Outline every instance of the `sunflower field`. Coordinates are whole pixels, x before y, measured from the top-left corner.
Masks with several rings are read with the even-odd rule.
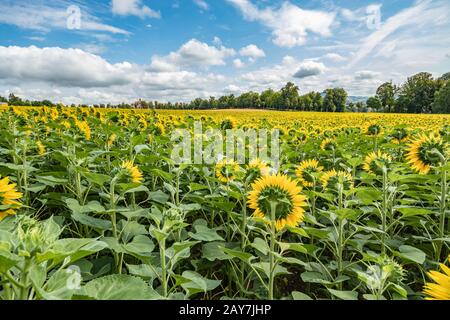
[[[265,111],[189,111],[70,108],[3,107],[0,111],[0,300],[90,299],[97,300],[120,299],[140,300],[155,299],[251,299],[309,300],[314,299],[374,300],[397,299],[450,299],[449,249],[450,245],[449,198],[450,116],[441,115],[304,113]],[[261,159],[253,159],[244,165],[226,159],[214,165],[176,165],[171,158],[173,143],[171,133],[178,128],[191,130],[194,121],[202,121],[204,129],[262,128],[280,131],[280,166],[278,172]]]

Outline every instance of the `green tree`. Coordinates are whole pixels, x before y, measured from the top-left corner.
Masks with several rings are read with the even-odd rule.
[[[433,76],[429,73],[423,72],[408,78],[407,82],[402,86],[400,95],[402,98],[402,104],[405,104],[406,110],[409,113],[431,113],[435,94],[439,87],[438,82],[434,80]]]
[[[391,82],[387,82],[383,84],[377,89],[376,94],[382,106],[387,112],[391,112],[394,106],[395,102],[395,96],[398,89],[397,86],[393,85],[391,80]]]
[[[264,108],[271,108],[275,107],[274,102],[275,95],[275,91],[272,89],[268,89],[264,91],[263,91],[260,96],[261,104]]]
[[[367,100],[366,104],[368,108],[372,109],[372,111],[378,111],[382,108],[382,104],[379,98],[377,97],[371,97]]]
[[[321,111],[329,112],[333,112],[336,111],[336,107],[334,103],[334,90],[332,89],[326,89],[325,92],[325,96],[323,100],[323,107]]]
[[[284,107],[288,109],[293,109],[297,107],[298,106],[299,98],[299,88],[294,83],[290,82],[288,82],[281,90],[281,94],[283,101],[283,107]]]
[[[434,113],[450,113],[450,81],[447,80],[442,88],[436,93],[435,98],[433,105],[433,109],[432,109]]]
[[[334,91],[333,98],[334,104],[336,108],[335,111],[338,112],[344,112],[345,110],[347,100],[348,96],[347,92],[342,88],[336,88],[332,89]]]

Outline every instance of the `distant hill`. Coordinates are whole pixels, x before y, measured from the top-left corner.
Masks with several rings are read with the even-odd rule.
[[[366,102],[368,98],[369,97],[363,96],[349,96],[348,98],[348,102],[354,102],[352,103],[362,102]]]

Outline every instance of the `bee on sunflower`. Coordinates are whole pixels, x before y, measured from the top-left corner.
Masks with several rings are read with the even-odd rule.
[[[439,135],[435,134],[426,135],[422,134],[408,145],[406,158],[413,169],[419,172],[419,174],[428,174],[432,167],[442,166],[445,162],[449,152],[449,146]]]
[[[313,159],[309,160],[305,160],[300,163],[295,172],[298,179],[304,188],[305,187],[314,187],[315,183],[315,178],[313,175],[314,173],[318,173],[323,171],[323,167],[319,165],[319,163],[316,159]]]
[[[333,168],[332,170],[325,172],[320,179],[322,184],[323,189],[328,189],[333,191],[337,190],[337,185],[338,183],[342,185],[344,190],[349,190],[353,188],[353,179],[350,173],[340,170],[342,171],[337,171]]]
[[[23,193],[17,192],[15,183],[10,183],[9,177],[5,177],[0,180],[0,221],[6,217],[10,215],[15,215],[15,210],[21,207],[21,204],[17,200],[22,199]]]
[[[435,270],[428,272],[428,276],[434,281],[434,283],[430,282],[426,283],[423,291],[426,296],[425,300],[450,300],[450,268],[445,265],[441,263],[440,266],[442,272],[435,271]],[[450,254],[448,259],[450,262]]]
[[[391,164],[393,160],[391,156],[378,150],[379,151],[372,152],[366,156],[363,166],[363,169],[367,172],[371,174],[380,175],[382,174],[383,167],[387,167]]]
[[[257,180],[252,184],[250,192],[248,196],[248,203],[250,208],[254,210],[253,216],[266,220],[274,225],[278,232],[288,226],[294,227],[304,220],[304,207],[307,203],[306,198],[301,192],[301,188],[297,186],[296,182],[285,175],[279,174],[272,176],[266,176]]]
[[[121,165],[121,167],[126,173],[130,178],[133,183],[142,183],[144,179],[143,180],[143,175],[139,168],[135,165],[134,165],[133,161],[127,160],[129,161],[123,161]]]
[[[222,160],[216,164],[215,172],[216,176],[220,182],[225,183],[230,182],[235,180],[241,169],[238,163],[233,160],[230,160],[224,159]]]

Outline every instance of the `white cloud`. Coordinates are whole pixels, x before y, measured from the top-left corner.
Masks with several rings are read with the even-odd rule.
[[[69,15],[66,10],[71,3],[60,1],[52,2],[52,6],[39,3],[8,1],[0,1],[0,23],[12,25],[25,29],[37,30],[43,32],[48,32],[54,29],[67,29],[67,19]],[[81,7],[81,18],[80,31],[95,31],[106,32],[114,34],[122,34],[126,35],[130,34],[128,31],[103,23],[97,18],[91,15],[88,11]]]
[[[111,103],[130,102],[140,98],[150,100],[157,99],[161,101],[188,101],[197,97],[207,97],[211,95],[218,95],[222,93],[227,80],[224,76],[212,73],[206,73],[183,70],[153,70],[149,66],[132,64],[126,61],[113,64],[99,56],[80,49],[65,49],[57,47],[47,48],[10,46],[5,47],[0,46],[0,91],[7,95],[10,91],[30,99],[47,99],[68,104],[77,103]]]
[[[215,46],[220,46],[222,45],[222,41],[219,37],[215,36],[213,39],[213,44],[217,45]]]
[[[209,7],[208,3],[204,0],[193,0],[196,5],[200,7],[200,8],[204,10],[208,10],[209,8]]]
[[[239,59],[234,59],[233,62],[234,67],[239,68],[243,68],[245,67],[245,63],[241,61],[243,60]]]
[[[365,37],[351,64],[353,66],[369,55],[376,47],[383,43],[384,40],[396,32],[403,28],[407,27],[413,38],[415,33],[419,32],[425,28],[430,28],[437,25],[444,24],[449,22],[448,12],[450,11],[450,6],[448,1],[439,1],[423,0],[418,2],[413,6],[403,10],[386,20],[382,25],[380,29]]]
[[[184,44],[176,51],[171,53],[166,56],[153,56],[152,59],[151,66],[154,70],[167,71],[173,71],[183,67],[185,68],[196,67],[202,67],[206,68],[210,66],[226,65],[225,60],[230,57],[234,56],[236,54],[235,50],[221,46],[215,47],[199,41],[195,39],[192,39]]]
[[[117,15],[126,16],[132,15],[137,16],[143,19],[146,17],[156,18],[160,18],[161,16],[160,12],[158,12],[144,5],[141,5],[141,0],[112,0],[112,13]]]
[[[303,61],[299,66],[297,70],[294,75],[295,78],[299,78],[301,79],[305,78],[322,74],[326,69],[325,65],[323,63],[312,61]]]
[[[130,82],[129,72],[134,68],[130,63],[126,62],[115,64],[111,64],[102,58],[96,55],[88,53],[80,49],[63,49],[58,47],[48,48],[39,48],[34,46],[24,47],[11,46],[9,47],[0,47],[0,78],[7,79],[13,79],[23,81],[40,81],[62,86],[89,87],[106,87],[114,85],[122,85]]]
[[[377,78],[380,74],[381,73],[373,71],[367,70],[363,70],[355,73],[355,79],[358,80],[369,80]]]
[[[329,53],[325,55],[322,57],[331,60],[335,62],[342,62],[347,60],[347,58],[339,54],[335,53]]]
[[[251,44],[247,46],[242,48],[239,52],[240,55],[245,57],[249,57],[255,59],[261,58],[266,56],[265,52],[261,49],[259,48],[255,45],[253,44]]]
[[[330,28],[335,18],[335,13],[330,13],[322,11],[310,10],[305,10],[289,2],[284,2],[279,9],[273,9],[269,7],[264,9],[260,9],[254,5],[250,0],[227,0],[241,11],[245,19],[252,21],[258,21],[267,27],[272,30],[273,42],[277,45],[283,47],[292,47],[301,45],[305,43],[309,32],[322,36],[330,36],[331,32]]]

